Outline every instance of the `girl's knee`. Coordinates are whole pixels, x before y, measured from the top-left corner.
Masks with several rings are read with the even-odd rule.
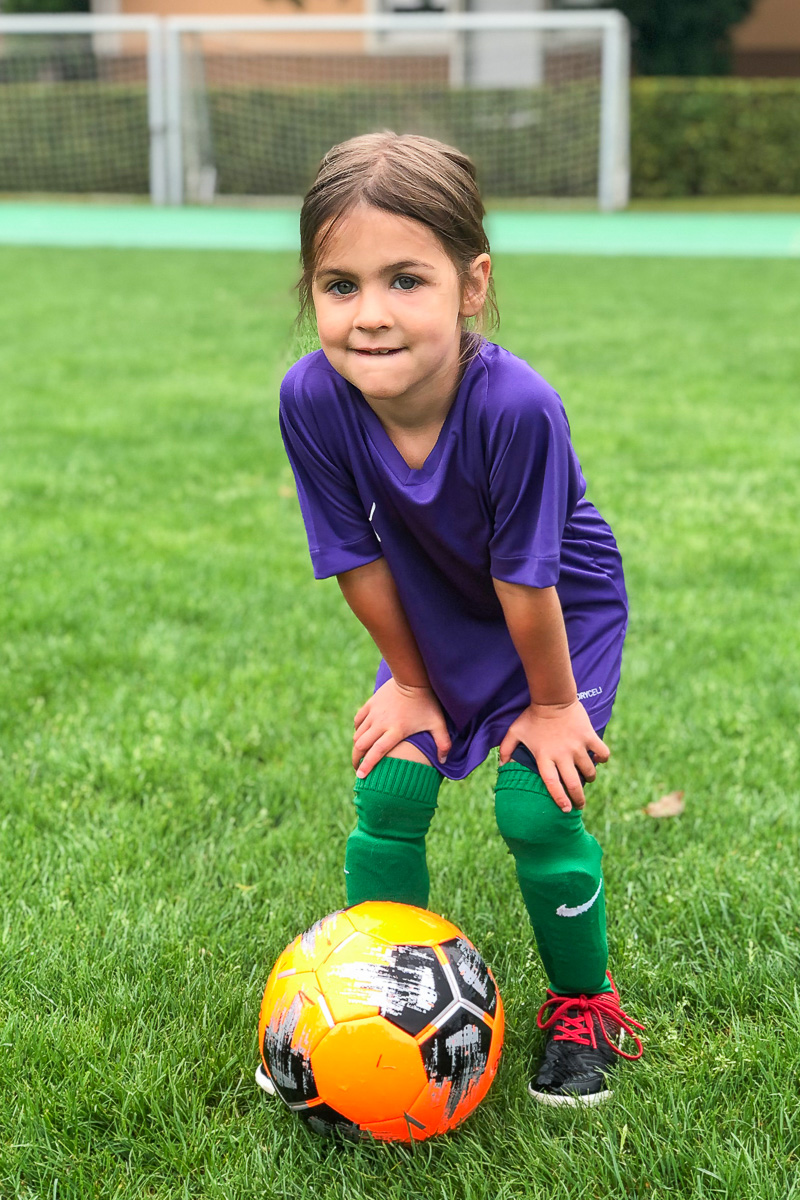
[[[495,791],[495,807],[498,829],[509,846],[523,843],[531,847],[554,848],[561,847],[590,836],[585,832],[580,811],[574,808],[566,814],[556,805],[538,774],[520,764],[510,763],[500,768]]]
[[[441,776],[432,766],[399,759],[383,759],[364,780],[357,779],[355,786],[355,804],[358,816],[358,827],[374,836],[392,839],[411,840],[425,836],[436,810]]]

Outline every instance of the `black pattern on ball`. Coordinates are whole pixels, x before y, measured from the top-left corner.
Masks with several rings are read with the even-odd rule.
[[[462,998],[474,1004],[490,1016],[495,1016],[497,1004],[497,994],[495,985],[480,954],[466,939],[460,938],[442,943],[442,949],[450,962]]]
[[[350,1121],[328,1105],[324,1103],[307,1109],[295,1110],[297,1114],[309,1127],[313,1132],[326,1136],[340,1135],[349,1141],[358,1142],[369,1140],[370,1135],[361,1130],[358,1125]]]
[[[289,1105],[317,1098],[318,1094],[310,1061],[299,1047],[292,1047],[292,1043],[305,1000],[304,994],[300,991],[292,1000],[281,1021],[276,1025],[271,1022],[266,1028],[264,1036],[263,1054],[268,1066],[270,1076],[281,1098]]]
[[[416,1037],[452,1000],[451,990],[443,970],[432,947],[400,945],[392,949],[390,963],[384,968],[376,968],[376,976],[380,975],[382,998],[380,1010],[384,1018]]]
[[[451,1116],[467,1092],[470,1086],[479,1082],[487,1065],[492,1036],[491,1029],[467,1010],[460,1008],[421,1047],[426,1071],[429,1077],[439,1083],[451,1082],[451,1090],[446,1107],[446,1116]]]

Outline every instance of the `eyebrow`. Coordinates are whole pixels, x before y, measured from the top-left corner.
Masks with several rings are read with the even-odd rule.
[[[408,268],[426,268],[430,270],[434,269],[433,265],[419,260],[412,260],[402,260],[388,265],[381,270],[381,274],[390,274]],[[326,267],[315,273],[318,277],[330,275],[341,276],[354,275],[356,273],[346,268],[330,267]]]

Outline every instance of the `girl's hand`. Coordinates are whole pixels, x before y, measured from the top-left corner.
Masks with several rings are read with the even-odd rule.
[[[593,729],[583,705],[576,700],[566,705],[530,705],[510,727],[500,746],[500,765],[507,763],[517,745],[522,742],[534,756],[542,779],[555,803],[565,812],[570,812],[572,805],[581,810],[585,804],[585,797],[578,771],[589,781],[593,781],[596,775],[593,758],[602,763],[610,757],[609,749]]]
[[[402,685],[390,677],[356,713],[354,721],[355,729],[352,762],[359,778],[365,778],[378,762],[411,734],[428,731],[434,736],[440,763],[444,761],[452,745],[442,710],[434,691],[430,687]]]

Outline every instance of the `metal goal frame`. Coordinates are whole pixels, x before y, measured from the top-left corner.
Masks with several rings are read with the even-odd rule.
[[[445,35],[482,32],[593,31],[601,37],[601,59],[598,173],[598,207],[606,212],[626,207],[630,189],[629,125],[630,28],[627,19],[615,9],[574,12],[559,11],[438,14],[422,13],[271,17],[202,17],[110,16],[91,14],[18,16],[0,15],[0,34],[92,34],[138,32],[147,36],[147,81],[150,148],[150,195],[153,205],[180,205],[184,204],[183,89],[182,38],[184,34],[226,33],[360,32],[370,34],[412,34]]]
[[[86,35],[105,34],[144,33],[147,39],[147,98],[149,137],[149,182],[151,202],[155,205],[169,204],[168,177],[164,34],[164,23],[160,18],[153,16],[122,16],[86,14],[0,15],[0,37],[9,34],[82,34]]]
[[[601,35],[601,88],[598,175],[598,206],[607,212],[625,207],[630,194],[629,121],[630,25],[618,10],[593,10],[589,12],[481,13],[440,14],[413,13],[377,15],[262,17],[175,17],[166,19],[168,196],[171,204],[183,204],[182,89],[181,37],[185,34],[256,32],[260,33],[331,32],[454,34],[469,32],[595,31]]]

